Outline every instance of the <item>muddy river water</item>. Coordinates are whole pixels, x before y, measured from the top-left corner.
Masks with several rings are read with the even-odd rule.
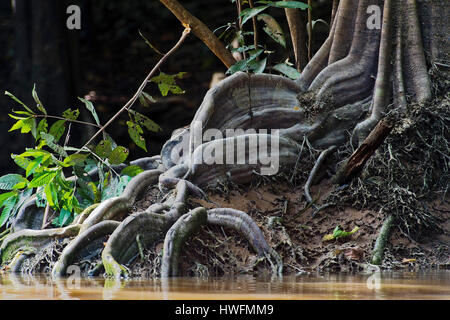
[[[188,278],[162,279],[133,279],[116,281],[102,278],[81,279],[74,276],[62,279],[54,280],[46,276],[29,276],[6,274],[1,274],[0,287],[0,299],[5,300],[55,300],[65,299],[82,300],[160,300],[164,299],[173,300],[226,300],[230,299],[241,300],[262,300],[266,299],[299,300],[382,299],[393,299],[397,300],[410,299],[439,299],[450,300],[450,270],[445,271],[415,272],[385,272],[369,274],[311,274],[285,277],[281,278],[256,278],[249,276],[242,276],[231,278]]]

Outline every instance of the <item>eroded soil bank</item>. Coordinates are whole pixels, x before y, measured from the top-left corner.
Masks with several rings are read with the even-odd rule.
[[[310,192],[316,205],[330,204],[327,208],[319,211],[307,203],[304,194],[304,185],[320,151],[313,149],[306,143],[296,168],[286,168],[281,174],[271,177],[256,176],[251,185],[240,186],[229,183],[208,192],[211,202],[190,198],[190,208],[201,206],[208,208],[221,207],[234,208],[248,213],[262,230],[268,242],[283,258],[285,274],[313,271],[362,271],[369,268],[375,242],[383,223],[388,216],[393,215],[395,221],[383,259],[381,269],[422,269],[450,267],[450,204],[448,190],[450,155],[450,100],[448,76],[433,69],[431,73],[435,99],[425,105],[410,105],[405,116],[398,117],[392,110],[390,116],[397,117],[395,129],[367,164],[361,176],[348,185],[340,186],[333,184],[332,178],[339,166],[354,150],[350,144],[343,146],[327,160]],[[266,260],[259,260],[244,238],[229,229],[206,226],[187,242],[184,248],[180,275],[189,276],[218,276],[244,274],[263,274],[270,271],[270,266]],[[131,267],[134,275],[158,276],[163,238],[160,243],[147,250],[143,261],[136,261]],[[144,209],[157,200],[158,190],[154,186],[136,206]],[[352,235],[332,240],[323,239],[332,233],[338,225],[344,231],[358,230]]]

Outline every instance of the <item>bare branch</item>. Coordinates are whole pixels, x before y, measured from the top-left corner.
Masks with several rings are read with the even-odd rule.
[[[166,6],[182,23],[188,25],[192,28],[192,32],[201,40],[205,43],[212,52],[222,61],[224,65],[228,68],[235,64],[236,62],[232,55],[226,48],[224,45],[204,23],[194,16],[181,5],[178,1],[174,0],[160,0],[160,2]]]

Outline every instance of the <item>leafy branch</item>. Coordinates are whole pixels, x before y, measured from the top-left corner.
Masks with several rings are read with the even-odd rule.
[[[61,117],[48,114],[36,91],[36,86],[33,87],[32,94],[38,112],[34,111],[11,93],[4,93],[24,108],[8,115],[16,121],[9,131],[19,130],[25,134],[31,133],[35,140],[35,147],[26,149],[22,154],[11,156],[16,164],[25,171],[25,175],[17,174],[8,174],[0,177],[0,189],[7,192],[0,194],[0,227],[10,223],[11,219],[34,193],[36,205],[41,208],[45,208],[42,229],[52,223],[61,227],[73,221],[74,214],[78,214],[94,203],[119,195],[133,176],[140,173],[144,170],[138,166],[128,165],[119,173],[112,167],[125,163],[129,154],[129,149],[118,145],[104,130],[124,111],[128,112],[130,119],[127,123],[131,139],[140,147],[146,150],[145,140],[142,136],[143,128],[156,132],[162,130],[157,124],[146,116],[130,108],[139,99],[152,101],[152,97],[143,91],[148,82],[157,83],[163,97],[169,93],[180,94],[185,92],[174,81],[183,77],[184,73],[168,75],[161,72],[159,76],[153,77],[160,67],[181,45],[192,30],[186,25],[181,38],[171,50],[165,54],[148,75],[135,94],[103,127],[91,101],[79,98],[94,118],[95,123],[77,120],[81,111],[69,109],[63,112]],[[67,147],[72,123],[94,126],[99,129],[82,148]],[[98,174],[98,181],[94,181],[90,173],[94,168]],[[51,210],[59,215],[51,221],[47,222]],[[93,141],[102,133],[104,138],[96,145],[92,145]],[[64,176],[69,170],[74,174],[75,179]],[[56,120],[50,127],[49,120]],[[65,139],[60,143],[65,134]]]

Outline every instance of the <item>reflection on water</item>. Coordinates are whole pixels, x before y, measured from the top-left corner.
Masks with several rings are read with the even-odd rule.
[[[115,281],[110,279],[96,278],[83,279],[77,278],[65,278],[54,280],[48,277],[25,276],[9,274],[2,274],[0,282],[0,299],[31,299],[35,300],[54,299],[94,299],[143,300],[160,299],[181,300],[264,299],[306,299],[310,300],[331,299],[450,299],[450,271],[434,271],[425,273],[409,272],[395,273],[395,272],[353,275],[343,274],[318,274],[286,277],[273,279],[269,278],[256,278],[249,276],[244,276],[231,279],[214,278],[136,279]]]

